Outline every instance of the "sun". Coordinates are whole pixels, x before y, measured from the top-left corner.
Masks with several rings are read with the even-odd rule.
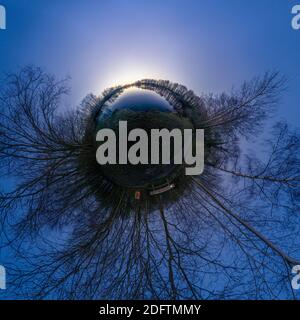
[[[115,64],[111,66],[109,74],[105,78],[104,87],[112,87],[118,85],[124,85],[129,83],[133,83],[139,80],[144,79],[164,79],[167,75],[163,74],[161,69],[157,64],[156,66],[149,64],[147,64],[143,61],[124,61]]]

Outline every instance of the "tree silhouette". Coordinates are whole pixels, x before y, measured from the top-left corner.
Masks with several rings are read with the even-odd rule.
[[[268,139],[262,131],[274,112],[280,94],[285,87],[285,81],[277,72],[271,72],[245,83],[228,94],[197,96],[183,86],[162,80],[144,80],[106,90],[100,98],[89,94],[78,109],[63,111],[61,107],[62,97],[68,93],[67,80],[59,80],[38,68],[27,67],[14,74],[7,75],[1,87],[0,136],[0,156],[2,181],[12,181],[13,188],[4,184],[0,195],[2,236],[6,241],[5,245],[15,250],[19,262],[9,266],[10,282],[7,288],[23,297],[75,299],[246,299],[296,298],[290,283],[292,265],[299,264],[300,158],[300,135],[282,123],[276,123]],[[169,101],[179,115],[192,121],[194,127],[205,129],[205,171],[199,176],[186,176],[181,173],[172,178],[175,187],[167,192],[152,196],[143,191],[141,199],[135,199],[133,189],[119,185],[106,178],[95,158],[95,119],[107,103],[115,100],[127,87],[136,87],[154,91]],[[244,140],[256,140],[256,154],[244,152]]]

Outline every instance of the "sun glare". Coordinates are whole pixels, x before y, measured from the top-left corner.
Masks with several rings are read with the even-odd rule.
[[[106,78],[104,85],[105,88],[114,86],[119,85],[123,85],[137,81],[143,79],[149,78],[156,79],[160,79],[164,78],[162,74],[157,70],[156,70],[150,66],[140,65],[132,63],[133,64],[127,64],[120,65],[113,68],[110,73]]]

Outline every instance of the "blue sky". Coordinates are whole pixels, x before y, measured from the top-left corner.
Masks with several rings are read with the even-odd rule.
[[[47,71],[61,77],[70,76],[72,90],[67,102],[72,107],[77,105],[87,93],[99,94],[107,87],[144,78],[159,78],[181,83],[198,93],[219,92],[226,90],[268,70],[276,69],[288,78],[288,90],[284,93],[279,110],[279,117],[285,119],[293,125],[299,127],[300,109],[300,31],[293,30],[291,26],[293,4],[300,4],[300,0],[261,0],[257,1],[241,0],[68,0],[0,0],[0,4],[6,6],[7,16],[7,30],[0,30],[0,72],[15,71],[19,67],[30,64],[43,67]]]
[[[89,91],[98,94],[107,87],[116,84],[147,77],[162,78],[182,83],[198,93],[211,91],[216,92],[227,90],[245,80],[270,69],[277,69],[287,76],[289,83],[289,89],[283,98],[279,114],[290,122],[297,126],[300,112],[298,107],[300,92],[299,88],[300,78],[300,30],[296,31],[291,28],[291,9],[298,1],[278,0],[247,1],[243,0],[146,0],[142,1],[130,0],[64,0],[0,0],[7,10],[7,31],[0,31],[0,71],[10,71],[27,64],[42,66],[48,71],[59,76],[71,75],[72,92],[68,102],[71,106],[77,104]]]

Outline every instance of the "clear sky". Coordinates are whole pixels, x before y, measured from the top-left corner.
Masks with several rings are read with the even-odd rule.
[[[72,76],[71,84],[72,90],[69,103],[75,106],[89,91],[98,94],[108,86],[148,77],[166,79],[182,83],[198,93],[211,91],[216,92],[227,90],[245,80],[270,69],[277,69],[289,78],[289,90],[283,98],[279,114],[297,126],[300,113],[299,109],[300,91],[300,31],[293,30],[291,26],[291,9],[298,0],[262,0],[258,1],[240,0],[90,0],[0,0],[7,10],[7,30],[0,32],[0,71],[15,70],[17,66],[32,64],[44,67],[48,71],[59,76]]]

